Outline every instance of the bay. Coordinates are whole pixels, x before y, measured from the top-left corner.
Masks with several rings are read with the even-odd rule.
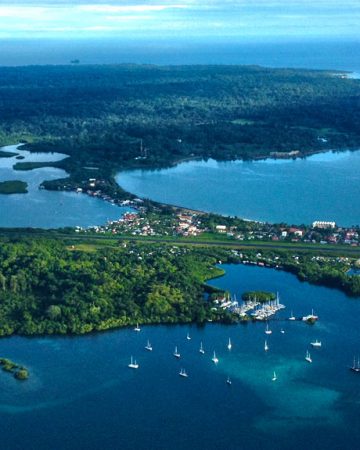
[[[248,266],[224,265],[226,275],[210,284],[226,288],[238,296],[245,290],[264,289],[280,293],[280,300],[287,306],[271,324],[272,336],[264,335],[265,323],[229,326],[208,323],[205,327],[187,326],[146,326],[136,333],[131,328],[80,337],[2,338],[0,354],[28,367],[31,375],[28,381],[20,382],[0,370],[0,428],[3,448],[44,450],[49,448],[64,449],[134,448],[149,449],[257,449],[302,449],[305,444],[308,449],[353,449],[360,436],[360,406],[359,377],[347,368],[359,351],[358,319],[360,312],[360,303],[335,290],[299,282],[293,275],[269,269]],[[309,313],[312,307],[319,316],[319,322],[312,327],[300,321],[286,321],[292,309],[297,317]],[[139,370],[130,370],[127,366],[132,354],[140,365]],[[322,348],[315,351],[309,344],[316,339],[322,340]],[[311,352],[313,363],[308,363],[303,359],[308,348]],[[181,355],[180,361],[171,355],[176,344]],[[211,360],[213,349],[217,352],[219,362],[216,366]],[[186,380],[178,376],[181,367],[190,375]],[[149,338],[154,350],[148,353],[144,348]],[[268,338],[269,352],[264,352],[264,337]],[[202,356],[198,350],[202,340],[206,354]],[[275,383],[271,381],[274,369],[279,377]],[[230,352],[226,347],[230,336],[233,346]],[[232,386],[225,384],[228,376],[232,378]],[[190,341],[186,339],[187,331],[191,337]]]
[[[291,224],[310,224],[316,220],[334,221],[341,226],[349,226],[360,223],[360,202],[356,201],[360,193],[360,151],[355,151],[321,153],[302,159],[280,160],[268,159],[260,161],[242,161],[218,162],[211,159],[207,161],[199,160],[181,163],[175,167],[159,170],[137,170],[122,172],[115,178],[122,188],[139,196],[162,202],[225,215],[242,217],[247,219],[277,223],[284,222]]]
[[[67,155],[56,153],[31,153],[15,145],[3,147],[1,150],[15,153],[25,159],[18,160],[15,156],[8,158],[0,158],[0,181],[19,180],[28,183],[28,194],[0,195],[0,227],[13,227],[56,228],[81,226],[85,227],[104,224],[109,220],[119,219],[128,208],[118,207],[102,200],[73,192],[53,191],[48,191],[38,188],[44,180],[51,180],[65,178],[69,175],[63,170],[52,167],[47,167],[24,171],[14,170],[12,166],[18,162],[52,162],[64,159]]]

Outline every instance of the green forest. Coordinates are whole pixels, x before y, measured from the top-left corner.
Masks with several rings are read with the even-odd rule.
[[[1,110],[0,141],[2,145],[21,141],[28,142],[32,150],[59,151],[72,156],[55,165],[65,168],[74,180],[80,181],[87,177],[97,176],[110,179],[115,170],[131,167],[157,167],[171,164],[182,159],[197,157],[223,159],[264,157],[272,152],[300,151],[300,155],[325,149],[353,148],[360,145],[360,98],[359,81],[350,79],[325,71],[318,71],[262,68],[257,66],[175,66],[123,65],[83,66],[65,66],[0,67],[0,105]]]
[[[203,322],[212,315],[208,304],[204,300],[204,280],[223,273],[214,266],[217,252],[204,249],[192,250],[186,248],[164,247],[157,245],[125,244],[110,248],[85,245],[78,248],[55,239],[19,239],[15,240],[2,240],[0,247],[0,335],[19,334],[30,335],[34,334],[71,333],[78,334],[140,323],[154,323]]]
[[[46,237],[23,237],[11,238],[1,237],[0,242],[0,336],[15,334],[27,335],[44,334],[81,334],[137,324],[178,323],[195,322],[201,324],[209,320],[227,323],[239,321],[231,312],[213,308],[214,304],[206,298],[209,292],[211,300],[217,297],[218,290],[205,284],[206,280],[223,275],[223,270],[216,263],[240,263],[246,260],[291,272],[303,281],[337,288],[353,296],[360,296],[360,276],[346,276],[347,265],[333,257],[315,257],[313,252],[305,252],[295,258],[292,251],[262,251],[261,256],[256,249],[238,251],[217,247],[131,242],[122,240],[97,242],[90,240],[78,242],[72,238]],[[243,293],[245,299],[254,294],[267,300],[274,297],[272,293],[264,292]]]

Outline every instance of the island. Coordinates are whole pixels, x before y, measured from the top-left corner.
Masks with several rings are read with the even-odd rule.
[[[275,294],[271,292],[261,291],[247,291],[249,292],[244,292],[242,295],[242,299],[246,302],[255,300],[260,303],[270,302],[275,300],[276,299],[276,295]]]
[[[26,182],[21,181],[17,180],[10,180],[12,181],[8,181],[0,182],[0,194],[21,194],[26,193],[28,192],[27,187],[28,186]]]
[[[29,377],[29,371],[25,367],[14,362],[6,358],[0,358],[0,365],[3,371],[11,373],[17,380],[22,380],[20,381],[27,380]]]

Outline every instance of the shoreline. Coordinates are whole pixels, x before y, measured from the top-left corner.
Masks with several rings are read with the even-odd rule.
[[[296,156],[279,157],[260,155],[247,159],[243,158],[220,160],[214,158],[192,157],[175,160],[170,166],[151,168],[140,168],[138,167],[122,170],[117,173],[114,178],[115,181],[121,189],[135,197],[137,194],[131,193],[122,187],[120,183],[117,182],[116,177],[122,173],[136,171],[159,171],[174,168],[181,164],[196,161],[205,161],[211,159],[215,160],[217,162],[241,162],[262,161],[273,160],[271,161],[284,160],[292,160],[305,159],[318,154],[332,153],[355,152],[360,151],[360,148],[356,147],[357,148],[352,148],[334,149],[334,148],[304,152],[300,152]],[[234,216],[193,208],[171,203],[166,203],[159,201],[148,199],[153,203],[161,206],[162,207],[169,207],[173,209],[203,215],[212,214],[226,218],[233,218]],[[236,217],[246,222],[261,224],[277,225],[279,223],[285,223],[289,225],[291,224],[286,221],[282,222],[277,222],[265,221],[242,217]],[[293,225],[299,226],[299,224],[290,223]],[[344,226],[343,228],[352,228]]]
[[[218,162],[243,162],[275,160],[290,160],[305,159],[317,154],[328,153],[357,152],[360,148],[346,148],[337,149],[331,148],[326,149],[303,151],[296,154],[289,154],[292,152],[284,152],[284,156],[278,157],[271,155],[256,155],[250,159],[241,158],[222,160],[198,156],[183,158],[174,161],[167,166],[140,167],[135,164],[133,168],[129,168],[116,170],[116,174],[107,180],[117,185],[127,198],[128,205],[135,209],[141,205],[134,202],[134,198],[139,198],[137,195],[126,190],[117,182],[116,178],[119,174],[136,170],[147,171],[159,171],[173,168],[181,164],[196,161],[205,161],[208,159],[213,159]],[[234,216],[193,208],[175,204],[161,202],[150,199],[146,199],[155,207],[166,208],[170,208],[176,211],[180,211],[187,213],[202,215],[212,214],[226,218],[233,218]],[[47,152],[43,150],[40,152],[32,148],[33,144],[21,143],[0,147],[0,150],[5,149],[10,146],[22,147],[31,153],[55,153],[53,152]],[[109,202],[115,206],[124,206],[121,200],[106,194],[97,196],[102,200]],[[61,153],[65,157],[58,161],[41,162],[41,166],[60,168],[52,163],[60,163],[71,157],[65,153]],[[276,222],[264,221],[242,217],[237,217],[246,222],[260,224],[278,225]],[[91,196],[95,196],[93,191],[78,191],[78,185],[75,183],[73,187],[68,189],[60,189],[64,192],[68,190],[73,191]],[[45,180],[39,185],[39,189],[44,189],[50,191],[54,189],[49,189],[43,184],[47,181]],[[70,174],[64,169],[67,174],[70,179]],[[146,200],[140,196],[141,201]],[[32,170],[27,168],[21,170]],[[101,223],[99,226],[105,225]],[[288,225],[291,223],[285,222]]]

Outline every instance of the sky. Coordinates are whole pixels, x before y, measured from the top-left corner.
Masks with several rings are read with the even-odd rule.
[[[0,0],[0,39],[61,38],[105,38],[147,39],[151,38],[164,39],[176,38],[235,39],[283,37],[340,38],[360,39],[360,0],[129,0]]]

